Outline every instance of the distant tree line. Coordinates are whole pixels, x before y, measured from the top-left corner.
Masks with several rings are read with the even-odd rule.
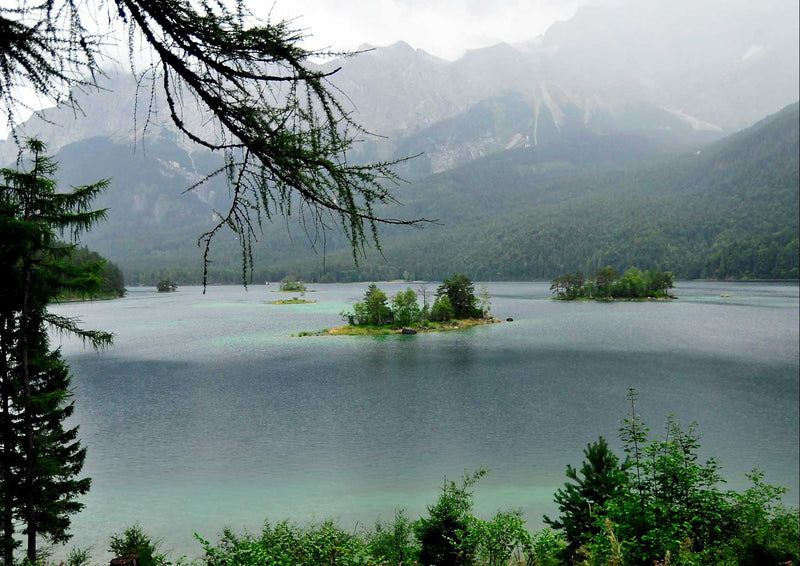
[[[558,298],[572,300],[581,298],[602,299],[626,299],[667,298],[672,296],[668,292],[674,285],[674,279],[671,272],[662,272],[650,269],[643,273],[640,269],[631,266],[621,277],[611,265],[598,270],[592,278],[586,279],[582,271],[560,275],[552,280],[550,289]]]

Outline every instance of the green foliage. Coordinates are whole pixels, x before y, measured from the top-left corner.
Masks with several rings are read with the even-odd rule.
[[[124,530],[121,534],[112,534],[110,538],[108,551],[117,557],[132,555],[136,556],[139,566],[168,566],[169,564],[165,554],[159,552],[160,541],[155,540],[143,531],[140,525],[136,524]]]
[[[462,274],[453,274],[450,278],[446,278],[436,292],[437,299],[448,297],[454,313],[455,318],[465,318],[480,317],[484,315],[478,306],[478,300],[475,295],[474,286],[469,278]]]
[[[443,322],[451,319],[455,317],[455,311],[452,305],[449,297],[445,295],[441,297],[436,298],[431,308],[430,319],[436,322]]]
[[[612,266],[607,266],[598,270],[592,280],[586,281],[582,271],[562,275],[552,279],[550,289],[558,298],[572,300],[580,298],[592,298],[605,299],[612,298],[635,299],[672,297],[668,292],[674,285],[674,278],[671,272],[660,272],[651,269],[644,273],[636,267],[630,268],[619,278]]]
[[[409,326],[414,323],[420,322],[422,317],[422,311],[418,305],[416,292],[409,287],[404,291],[399,292],[392,298],[392,315],[395,324],[399,326]]]
[[[419,548],[416,544],[414,537],[413,523],[407,516],[403,509],[399,509],[395,511],[394,521],[385,523],[377,521],[373,533],[367,535],[367,543],[370,554],[377,559],[383,560],[393,565],[412,564],[419,552]]]
[[[0,291],[0,435],[2,447],[0,470],[0,536],[4,563],[12,564],[16,530],[20,524],[26,537],[26,556],[29,561],[38,560],[37,542],[39,538],[57,544],[69,541],[71,516],[84,508],[78,497],[89,491],[90,479],[80,477],[86,454],[78,439],[78,428],[67,426],[74,410],[69,369],[60,356],[59,350],[50,350],[48,327],[73,334],[99,348],[111,343],[111,334],[79,329],[74,320],[49,313],[46,306],[60,296],[75,294],[87,297],[98,292],[102,284],[99,262],[79,265],[69,259],[74,247],[59,241],[58,235],[67,234],[73,240],[104,217],[104,211],[91,211],[91,201],[107,186],[105,181],[59,193],[53,178],[57,169],[54,162],[43,154],[47,148],[40,140],[31,139],[25,143],[31,157],[20,158],[17,166],[30,165],[28,170],[0,169],[3,183],[0,187],[0,268],[4,274]]]
[[[303,294],[307,291],[306,284],[302,281],[297,281],[294,277],[288,276],[282,280],[280,284],[280,290],[282,291],[299,292]]]
[[[574,482],[555,494],[563,515],[556,521],[547,521],[564,531],[569,544],[566,555],[573,560],[583,557],[586,564],[614,564],[641,565],[674,563],[690,565],[709,564],[765,564],[796,563],[798,555],[798,512],[785,509],[777,503],[783,490],[764,484],[760,473],[751,474],[754,486],[742,494],[721,491],[720,467],[712,457],[702,463],[698,456],[700,445],[696,424],[683,428],[670,417],[667,421],[663,440],[648,440],[648,431],[636,410],[636,392],[631,390],[628,396],[632,413],[623,420],[619,435],[629,461],[620,468],[606,447],[591,444],[584,453],[593,456],[582,468],[583,480],[579,479],[575,470],[568,466],[568,475]],[[587,487],[594,468],[611,467],[600,504],[591,506],[591,516],[587,518],[586,509],[599,497]]]
[[[486,285],[482,285],[478,295],[478,309],[484,317],[490,317],[491,309],[491,297],[488,291],[488,287]]]
[[[729,492],[732,507],[731,512],[735,526],[735,533],[729,542],[730,554],[743,566],[756,566],[762,564],[800,564],[800,516],[797,510],[788,510],[780,502],[780,496],[788,490],[764,484],[762,471],[754,470],[748,477],[754,485],[742,493]]]
[[[107,37],[87,31],[94,26],[84,20],[105,16],[123,26],[129,49],[149,48],[153,56],[136,74],[154,96],[145,107],[153,113],[156,90],[162,92],[174,126],[191,141],[224,155],[224,163],[208,177],[224,176],[231,185],[231,202],[217,214],[218,222],[199,237],[199,244],[204,247],[203,284],[206,280],[211,242],[220,231],[230,229],[241,246],[241,274],[244,279],[253,265],[252,245],[264,220],[300,209],[303,223],[315,223],[315,228],[327,232],[331,220],[338,221],[355,257],[377,234],[377,224],[413,224],[417,222],[382,218],[374,208],[395,202],[387,185],[399,181],[392,162],[348,164],[346,157],[355,143],[368,134],[338,100],[339,91],[328,83],[328,73],[308,61],[317,56],[331,56],[335,53],[309,51],[301,46],[304,34],[285,21],[260,23],[242,3],[169,0],[156,4],[139,0],[115,0],[106,7],[101,3],[87,12],[71,1],[34,4],[21,0],[0,8],[0,23],[6,48],[0,50],[0,102],[11,126],[25,102],[18,97],[21,84],[54,103],[74,103],[71,92],[95,83],[103,48],[111,47]],[[182,105],[189,99],[214,127],[196,129],[183,119]]]
[[[123,274],[118,265],[105,259],[97,253],[84,246],[72,248],[66,259],[74,268],[86,270],[99,270],[101,284],[99,289],[88,297],[77,295],[62,295],[60,299],[85,298],[110,298],[123,297],[126,293]]]
[[[206,566],[317,566],[321,565],[334,566],[377,566],[385,563],[370,557],[367,543],[357,533],[348,533],[331,521],[300,527],[284,521],[272,526],[266,522],[260,537],[256,538],[251,536],[239,537],[229,530],[225,530],[222,539],[217,547],[197,536],[206,554],[203,560]]]
[[[91,552],[90,548],[72,548],[70,551],[65,562],[65,566],[90,566],[91,558]]]
[[[350,326],[383,326],[392,324],[399,327],[410,326],[415,324],[426,325],[428,321],[443,322],[459,317],[452,304],[451,293],[462,303],[462,315],[468,311],[471,315],[459,318],[479,317],[489,313],[491,298],[485,288],[479,301],[474,295],[471,282],[465,276],[455,276],[439,287],[435,301],[428,312],[428,295],[424,288],[421,292],[424,303],[421,309],[418,303],[416,292],[410,288],[399,292],[392,298],[390,307],[386,294],[374,284],[369,285],[363,301],[355,303],[352,312],[344,311],[339,314]]]
[[[554,498],[559,507],[560,517],[554,521],[545,515],[544,521],[556,530],[562,530],[568,544],[567,555],[573,557],[577,555],[578,550],[601,532],[601,527],[597,519],[602,516],[605,503],[617,496],[627,483],[627,477],[618,458],[610,449],[605,439],[601,436],[598,441],[587,445],[584,451],[585,459],[579,471],[571,465],[567,466],[566,475],[571,481],[557,491]]]
[[[399,509],[391,522],[377,521],[373,530],[345,530],[332,520],[299,525],[286,521],[264,525],[261,535],[238,535],[226,528],[215,545],[195,535],[205,551],[200,561],[206,566],[408,566],[415,564],[426,566],[556,566],[578,564],[585,566],[667,566],[798,564],[800,521],[797,510],[784,509],[779,498],[786,490],[765,484],[761,471],[748,475],[754,485],[743,493],[719,492],[717,467],[712,459],[703,464],[697,461],[698,441],[693,425],[685,430],[668,418],[664,441],[649,441],[635,408],[636,394],[630,391],[631,416],[624,419],[621,434],[626,451],[633,456],[639,453],[640,474],[633,463],[621,464],[602,437],[584,449],[585,460],[579,471],[568,465],[569,482],[555,494],[561,513],[558,521],[547,520],[559,533],[547,528],[529,534],[520,510],[500,511],[486,521],[473,515],[473,487],[486,472],[465,473],[460,483],[445,480],[437,501],[427,507],[427,515],[413,522]],[[111,537],[110,551],[116,555],[137,554],[141,566],[167,566],[169,562],[149,536],[137,525]],[[75,555],[76,566],[85,566],[89,559],[85,550]]]
[[[426,566],[455,566],[471,564],[475,556],[479,541],[474,532],[475,526],[475,519],[471,514],[473,504],[471,487],[485,474],[486,470],[479,470],[471,474],[465,473],[460,485],[446,479],[436,504],[428,506],[428,517],[421,518],[414,523],[414,531],[420,546],[419,561]]]
[[[170,279],[160,279],[156,285],[157,291],[160,292],[173,292],[177,291],[177,286],[175,282]]]
[[[533,533],[528,540],[527,545],[523,548],[526,560],[525,564],[532,566],[556,566],[564,563],[563,556],[567,546],[567,542],[561,533],[555,533],[546,527],[540,531]]]
[[[393,314],[387,303],[388,299],[385,293],[374,284],[370,284],[366,292],[363,301],[355,303],[353,313],[344,312],[342,315],[351,325],[373,325],[380,326],[393,323]]]
[[[531,547],[531,536],[525,528],[525,520],[520,510],[500,511],[492,519],[487,521],[475,520],[472,526],[473,537],[477,539],[477,563],[493,566],[506,566],[510,564],[513,556],[520,553],[525,549]]]
[[[694,423],[685,429],[668,417],[664,441],[652,441],[644,445],[640,424],[633,417],[622,428],[627,430],[622,436],[628,453],[633,455],[629,472],[628,489],[606,505],[606,515],[614,524],[616,534],[622,542],[627,559],[636,564],[649,563],[654,557],[663,557],[667,552],[678,555],[682,541],[691,540],[690,550],[699,552],[717,546],[726,541],[730,534],[730,515],[726,498],[718,488],[722,480],[717,462],[712,458],[703,463],[698,462],[699,437]]]

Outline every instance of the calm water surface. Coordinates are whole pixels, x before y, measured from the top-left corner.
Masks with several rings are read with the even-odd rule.
[[[532,529],[540,527],[542,513],[554,513],[553,492],[564,483],[565,465],[581,463],[583,447],[603,434],[615,447],[618,424],[628,409],[625,397],[629,386],[639,390],[639,411],[656,435],[671,413],[682,423],[699,422],[705,456],[717,456],[731,488],[745,488],[744,473],[756,467],[766,470],[768,482],[793,488],[785,502],[798,504],[798,287],[794,284],[678,283],[679,301],[664,303],[576,303],[549,301],[548,283],[490,283],[494,315],[515,321],[450,333],[383,337],[292,337],[292,333],[341,325],[340,313],[362,297],[367,285],[311,285],[314,304],[278,306],[266,303],[286,296],[271,286],[234,287],[182,288],[175,294],[158,294],[152,289],[134,289],[122,300],[56,306],[58,314],[81,317],[85,327],[114,331],[115,347],[98,355],[69,340],[62,349],[73,369],[77,420],[89,452],[86,472],[94,481],[83,512],[74,519],[74,546],[93,546],[96,558],[103,558],[109,534],[138,522],[175,554],[200,555],[193,532],[213,541],[224,526],[258,532],[264,520],[337,518],[347,527],[391,518],[396,507],[406,507],[413,519],[435,500],[444,475],[455,480],[464,470],[491,469],[476,489],[477,513],[488,516],[502,508],[522,508]],[[385,284],[380,287],[391,294],[408,285]]]

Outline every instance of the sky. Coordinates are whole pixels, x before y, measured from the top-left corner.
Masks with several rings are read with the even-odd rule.
[[[544,33],[553,22],[570,19],[580,5],[621,3],[627,0],[364,0],[246,0],[255,16],[263,21],[291,20],[293,26],[307,35],[304,46],[311,50],[350,51],[365,45],[386,46],[402,40],[435,56],[452,61],[462,56],[466,50],[490,46],[501,42],[514,43],[529,41]],[[5,139],[7,132],[5,121],[0,120],[0,139]],[[18,0],[0,0],[0,5],[13,6]],[[121,51],[113,58],[126,61],[126,53]],[[20,118],[24,120],[30,113],[20,109]],[[37,108],[42,106],[31,97],[29,103]]]
[[[359,2],[336,0],[278,0],[273,4],[252,0],[251,5],[256,16],[262,19],[282,20],[291,19],[296,27],[310,34],[305,46],[313,49],[352,50],[364,44],[383,46],[402,40],[433,55],[449,60],[457,60],[466,50],[490,46],[501,42],[514,43],[529,41],[544,33],[552,23],[569,19],[580,5],[620,3],[620,0],[371,0]]]

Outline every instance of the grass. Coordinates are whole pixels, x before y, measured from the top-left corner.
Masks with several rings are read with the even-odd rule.
[[[287,299],[272,301],[267,304],[277,305],[298,304],[309,304],[318,302],[313,300],[299,299],[295,297],[291,299]]]
[[[403,327],[388,325],[377,326],[373,325],[347,325],[315,332],[303,331],[298,336],[343,335],[352,336],[384,336],[402,333]],[[419,333],[430,332],[437,332],[458,330],[475,326],[502,322],[495,318],[487,318],[479,319],[461,319],[442,322],[429,322],[405,327],[411,328]]]
[[[581,302],[649,302],[668,301],[677,299],[678,297],[670,294],[657,297],[653,296],[649,297],[574,297],[560,296],[550,297],[550,300]]]

